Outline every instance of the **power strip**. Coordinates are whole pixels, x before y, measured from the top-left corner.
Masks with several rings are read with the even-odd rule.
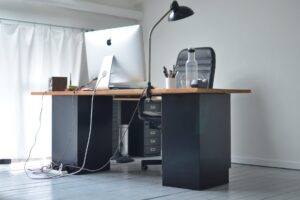
[[[44,172],[55,176],[64,176],[68,174],[68,172],[66,171],[62,171],[51,169]]]

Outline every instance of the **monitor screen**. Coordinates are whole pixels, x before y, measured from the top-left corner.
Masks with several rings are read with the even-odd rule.
[[[88,69],[89,79],[90,80],[97,77],[98,75],[104,58],[108,56],[113,56],[113,63],[111,68],[110,79],[110,83],[120,83],[137,82],[141,82],[145,81],[145,63],[143,43],[141,27],[140,25],[131,26],[95,31],[85,33],[85,37]]]

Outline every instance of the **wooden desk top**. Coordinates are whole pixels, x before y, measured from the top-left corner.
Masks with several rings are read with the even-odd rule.
[[[199,88],[178,88],[174,89],[152,89],[151,91],[153,96],[159,96],[167,94],[195,94],[199,93],[199,94],[203,93],[210,94],[226,94],[247,93],[251,93],[251,90],[245,89],[219,89]],[[95,95],[100,96],[140,96],[144,90],[140,89],[123,89],[121,90],[97,90],[95,94]],[[79,96],[89,96],[93,94],[93,91],[75,91],[77,92],[71,91],[54,91],[52,92],[33,92],[30,94],[35,95],[42,95],[63,96],[70,96],[74,95]]]

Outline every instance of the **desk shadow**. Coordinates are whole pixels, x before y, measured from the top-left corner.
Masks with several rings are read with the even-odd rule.
[[[135,161],[130,163],[124,163],[120,164],[113,161],[112,163],[111,161],[111,168],[110,173],[125,173],[129,175],[142,176],[146,176],[161,177],[162,173],[162,170],[161,165],[154,165],[149,166],[147,170],[142,170],[141,165],[141,159],[135,159]]]

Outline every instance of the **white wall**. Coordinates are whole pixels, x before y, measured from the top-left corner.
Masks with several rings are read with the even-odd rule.
[[[165,20],[156,30],[153,35],[153,56],[152,77],[154,85],[160,87],[164,87],[164,80],[162,72],[162,65],[170,66],[175,63],[178,52],[182,49],[188,47],[200,47],[209,46],[215,48],[217,61],[215,79],[215,88],[248,88],[253,90],[253,94],[240,94],[232,95],[232,152],[233,162],[300,169],[300,132],[299,128],[300,110],[300,89],[299,85],[300,67],[300,28],[299,24],[300,14],[300,1],[294,0],[249,0],[245,1],[235,0],[179,0],[180,4],[193,8],[195,12],[194,16],[181,21],[169,23]],[[169,7],[171,0],[153,0],[144,2],[144,18],[142,23],[147,34],[151,27],[166,11]],[[147,42],[148,34],[144,35]],[[146,41],[146,53],[148,45]]]

